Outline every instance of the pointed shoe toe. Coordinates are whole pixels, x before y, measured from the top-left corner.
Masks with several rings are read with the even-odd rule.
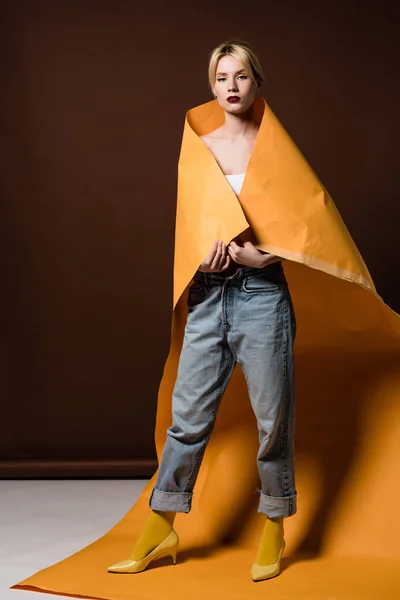
[[[278,575],[280,571],[280,564],[282,555],[286,545],[285,540],[280,550],[278,561],[270,565],[260,565],[256,564],[256,563],[252,565],[251,574],[253,581],[260,581],[274,577]]]
[[[165,540],[162,542],[141,560],[126,559],[114,564],[107,568],[107,571],[113,573],[137,573],[145,570],[151,562],[161,557],[167,556],[171,556],[175,565],[176,563],[176,556],[179,543],[179,539],[174,529],[172,530]]]
[[[127,559],[114,564],[106,569],[110,572],[130,572],[129,569],[133,568],[135,563],[141,562],[143,561],[134,561]]]

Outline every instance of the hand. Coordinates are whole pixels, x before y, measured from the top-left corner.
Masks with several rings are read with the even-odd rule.
[[[260,268],[281,260],[281,258],[276,255],[268,253],[262,254],[250,241],[245,241],[242,246],[239,246],[233,239],[228,246],[228,252],[231,259],[237,263],[246,266]]]
[[[221,240],[215,240],[208,255],[201,264],[198,269],[199,271],[204,272],[220,272],[225,270],[230,266],[231,260],[227,253],[227,249],[225,243]]]

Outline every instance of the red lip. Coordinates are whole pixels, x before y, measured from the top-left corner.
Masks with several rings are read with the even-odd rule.
[[[236,96],[229,96],[227,99],[228,102],[233,103],[240,101],[240,97]]]

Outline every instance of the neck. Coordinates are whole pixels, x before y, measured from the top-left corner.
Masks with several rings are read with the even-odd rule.
[[[237,115],[225,112],[225,122],[223,126],[224,132],[230,137],[234,138],[238,138],[245,137],[249,132],[254,130],[256,126],[252,118],[252,108],[244,113]]]

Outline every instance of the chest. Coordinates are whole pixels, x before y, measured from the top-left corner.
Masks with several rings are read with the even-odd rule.
[[[229,174],[245,173],[254,147],[254,141],[244,140],[225,140],[214,140],[209,144],[209,148],[224,174]]]

